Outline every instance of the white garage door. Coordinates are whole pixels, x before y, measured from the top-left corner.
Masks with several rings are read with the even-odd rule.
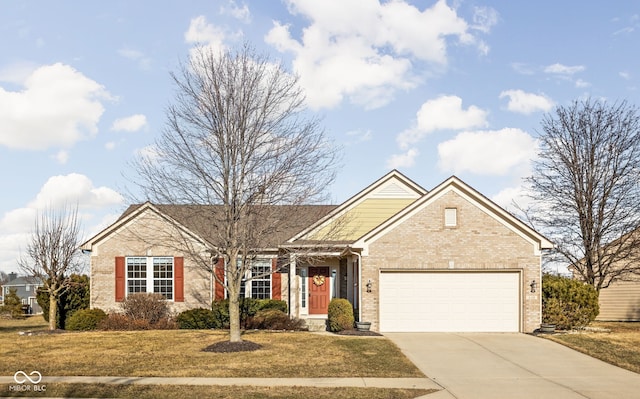
[[[519,332],[520,297],[519,286],[519,273],[513,272],[480,273],[468,272],[382,272],[380,278],[380,330],[385,332]]]

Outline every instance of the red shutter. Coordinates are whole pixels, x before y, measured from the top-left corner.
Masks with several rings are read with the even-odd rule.
[[[125,298],[125,257],[116,257],[115,260],[115,302],[122,302]]]
[[[184,257],[174,257],[174,302],[184,302]]]
[[[274,272],[272,275],[271,283],[272,291],[272,296],[271,294],[272,299],[281,300],[281,273],[277,272],[278,268],[278,257],[272,259],[272,269]]]
[[[224,285],[218,281],[224,281],[224,259],[220,258],[214,269],[215,274],[216,278],[214,283],[215,285],[215,300],[223,300],[225,296],[225,290]]]

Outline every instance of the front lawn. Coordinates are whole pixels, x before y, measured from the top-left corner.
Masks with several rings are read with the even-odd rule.
[[[18,335],[22,330],[43,331],[47,327],[40,317],[33,317],[22,321],[0,320],[0,375],[11,376],[18,370],[39,370],[43,375],[70,376],[109,376],[210,377],[387,377],[423,377],[422,373],[388,339],[322,335],[304,332],[274,332],[254,331],[244,334],[244,339],[260,344],[263,348],[254,352],[224,353],[202,352],[204,348],[215,342],[228,339],[227,333],[221,331],[183,330],[110,332],[96,331],[89,332],[37,333],[33,335]]]
[[[640,322],[594,322],[589,326],[594,328],[584,331],[572,333],[561,333],[550,335],[540,335],[560,343],[581,352],[609,363],[635,372],[640,374]],[[603,329],[607,331],[597,331]]]

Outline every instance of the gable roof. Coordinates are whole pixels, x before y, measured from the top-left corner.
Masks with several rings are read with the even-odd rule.
[[[119,229],[137,218],[146,212],[153,212],[159,216],[166,219],[183,231],[198,240],[211,244],[223,210],[221,205],[181,205],[153,204],[149,202],[129,206],[115,222],[81,245],[81,249],[91,251],[92,247],[108,237]],[[337,205],[273,205],[264,207],[266,222],[271,223],[283,220],[287,222],[278,224],[278,230],[269,235],[266,245],[274,248],[335,208]],[[284,214],[288,214],[286,218],[278,217]]]
[[[380,236],[389,230],[400,224],[443,195],[448,192],[454,191],[472,203],[490,216],[534,245],[537,251],[544,249],[549,249],[553,248],[553,244],[548,239],[520,220],[471,187],[455,176],[451,176],[432,190],[359,239],[353,246],[363,247],[374,241]]]
[[[287,243],[294,244],[302,244],[310,242],[324,242],[349,243],[353,242],[376,227],[395,214],[427,193],[426,190],[396,170],[393,170],[353,196],[322,218],[290,239]]]

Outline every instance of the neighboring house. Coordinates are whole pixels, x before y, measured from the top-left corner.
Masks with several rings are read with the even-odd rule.
[[[599,297],[599,302],[600,312],[596,319],[599,321],[640,321],[640,281],[617,281],[600,290]]]
[[[381,178],[339,206],[280,207],[283,212],[297,212],[297,225],[283,226],[280,235],[273,235],[270,247],[262,249],[261,268],[280,271],[246,283],[245,296],[286,300],[291,316],[309,320],[325,321],[330,298],[347,298],[354,306],[358,320],[371,322],[374,331],[478,331],[533,332],[541,323],[541,299],[540,292],[542,251],[553,247],[547,239],[455,177],[451,177],[429,192],[395,170]],[[224,289],[181,248],[182,243],[202,242],[215,231],[215,222],[195,215],[203,208],[196,206],[157,205],[147,203],[131,207],[113,224],[82,245],[82,250],[91,252],[91,306],[109,311],[119,309],[119,302],[133,292],[158,292],[164,294],[175,311],[210,306],[211,300],[224,298]],[[285,259],[288,267],[278,270],[279,259]],[[223,271],[218,263],[215,273]]]
[[[37,289],[43,285],[43,283],[41,279],[37,277],[19,277],[14,273],[9,273],[9,281],[2,286],[2,295],[4,299],[9,294],[10,290],[15,289],[17,295],[21,298],[23,305],[27,305],[26,311],[30,314],[37,314],[42,313],[42,310],[38,304],[36,299]]]

